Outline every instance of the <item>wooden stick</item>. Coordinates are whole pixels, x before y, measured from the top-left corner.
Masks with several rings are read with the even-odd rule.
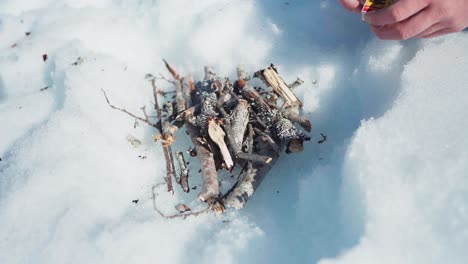
[[[186,128],[188,133],[197,152],[197,156],[200,162],[203,181],[202,190],[198,195],[198,199],[206,203],[208,200],[219,196],[219,185],[216,168],[213,155],[208,149],[203,146],[197,138],[201,138],[200,131],[196,127],[189,123],[186,123]],[[193,107],[193,102],[191,96],[192,92],[184,91],[184,96],[187,108]],[[189,86],[185,87],[183,88],[191,88]]]
[[[248,154],[253,154],[254,142],[254,133],[253,126],[250,124],[248,124]],[[248,161],[248,170],[252,170],[253,168],[253,163],[250,161]]]
[[[269,67],[256,73],[255,76],[257,76],[264,81],[266,85],[272,87],[273,90],[284,99],[286,104],[290,106],[298,106],[302,107],[302,103],[296,95],[292,91],[281,77],[273,66]]]
[[[155,111],[156,111],[158,120],[157,127],[161,134],[162,134],[162,112],[160,107],[159,106],[158,98],[158,94],[155,78],[151,79],[151,82],[153,90],[154,103]]]
[[[188,182],[189,172],[185,159],[182,152],[177,152],[176,155],[180,169],[180,174],[178,183],[180,184],[184,192],[188,193],[190,190]]]
[[[287,109],[283,109],[281,112],[283,117],[288,119],[293,122],[298,124],[302,127],[308,132],[311,132],[312,128],[312,126],[310,120],[306,117],[292,111],[288,111]]]
[[[231,156],[228,148],[224,140],[225,135],[226,135],[220,125],[218,125],[214,119],[209,119],[208,122],[208,133],[210,137],[213,141],[219,148],[224,161],[226,165],[228,170],[230,170],[234,165],[234,163]]]
[[[217,108],[220,113],[221,117],[226,118],[228,117],[228,113],[226,111],[224,107],[225,99],[226,99],[227,91],[225,90],[221,92],[217,102]],[[227,121],[229,122],[228,118]]]
[[[246,100],[240,99],[238,104],[232,112],[225,125],[227,131],[228,137],[231,147],[236,155],[242,152],[242,145],[244,140],[244,136],[246,131],[249,120],[249,114],[248,103]]]
[[[172,181],[172,177],[175,177],[175,173],[172,169],[172,167],[171,162],[166,162],[166,171],[167,173],[165,178],[163,179],[166,181],[167,185],[167,191],[171,193],[172,194],[174,194]],[[163,151],[165,158],[166,161],[170,161],[171,160],[170,156],[172,155],[168,152],[170,151],[168,147],[163,147]]]
[[[246,170],[241,176],[241,180],[237,182],[236,186],[231,192],[227,194],[224,203],[228,207],[232,207],[238,209],[243,208],[245,204],[259,186],[268,173],[276,162],[279,156],[275,152],[271,150],[263,149],[259,154],[266,155],[273,157],[271,162],[268,164],[253,164],[253,168],[250,170]]]
[[[242,80],[246,81],[247,79],[247,75],[243,66],[244,65],[239,65],[238,64],[237,69],[238,80]]]
[[[281,151],[281,150],[277,143],[273,140],[271,136],[263,131],[257,128],[254,128],[255,133],[259,134],[261,136],[261,140],[266,143],[279,155]]]
[[[181,77],[180,76],[175,69],[171,67],[165,59],[163,59],[163,63],[164,62],[166,67],[171,74],[175,80],[181,80]]]
[[[180,113],[186,109],[185,101],[184,96],[182,90],[183,85],[182,80],[178,80],[175,82],[176,90],[176,107],[177,113]]]
[[[215,79],[216,75],[216,74],[213,69],[213,68],[209,66],[205,66],[204,69],[205,73],[205,77],[204,80],[206,81]]]
[[[293,90],[298,87],[302,85],[304,82],[303,80],[298,77],[296,81],[293,83],[288,85],[288,87],[292,90]]]
[[[273,159],[272,157],[263,155],[256,154],[252,154],[241,152],[236,154],[236,158],[244,160],[262,164],[269,164]]]

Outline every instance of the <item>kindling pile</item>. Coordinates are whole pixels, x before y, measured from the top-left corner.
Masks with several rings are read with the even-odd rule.
[[[173,154],[172,147],[176,140],[175,133],[184,127],[193,144],[193,156],[197,156],[201,167],[202,187],[197,199],[208,204],[207,208],[198,212],[192,212],[186,205],[180,204],[176,207],[180,213],[170,216],[163,214],[156,205],[156,195],[153,188],[153,199],[155,210],[165,218],[185,217],[202,213],[212,210],[219,214],[229,207],[239,209],[244,206],[283,152],[290,153],[298,153],[303,151],[303,143],[311,139],[301,129],[311,132],[310,120],[300,114],[302,103],[292,90],[304,83],[300,78],[288,85],[282,78],[274,65],[248,76],[242,66],[237,67],[237,81],[231,82],[228,78],[218,77],[211,67],[205,67],[205,76],[203,80],[195,82],[191,77],[183,77],[165,61],[164,62],[173,79],[169,80],[175,87],[175,98],[165,103],[159,102],[162,92],[158,90],[155,77],[150,74],[146,76],[152,83],[156,116],[156,122],[151,122],[146,110],[142,108],[144,117],[140,117],[124,109],[112,105],[104,92],[108,104],[113,108],[129,115],[157,129],[160,133],[154,136],[154,141],[161,142],[166,162],[166,174],[164,178],[169,192],[174,192],[173,179],[179,184],[184,192],[189,192],[189,173],[183,153],[179,151]],[[233,182],[231,187],[224,193],[220,192],[218,172],[222,170],[233,171],[236,166],[240,171],[239,176]],[[250,84],[255,77],[263,81],[262,87],[255,87]],[[175,159],[179,168],[179,173],[176,172]]]

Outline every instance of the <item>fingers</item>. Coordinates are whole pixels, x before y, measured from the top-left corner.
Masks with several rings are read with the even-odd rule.
[[[415,36],[415,38],[423,38],[425,36],[430,35],[438,31],[442,30],[446,28],[446,26],[439,22],[434,24],[427,29]]]
[[[403,21],[416,14],[428,6],[430,1],[428,0],[401,0],[391,5],[387,8],[367,13],[364,18],[365,21],[374,26],[380,26],[398,23]],[[344,1],[346,0],[339,0]]]
[[[426,8],[418,13],[418,14],[409,18],[401,22],[389,25],[383,26],[371,26],[371,29],[375,35],[381,39],[390,40],[405,40],[413,37],[423,32],[432,26],[434,22],[432,9]]]
[[[339,1],[343,6],[343,7],[349,11],[355,12],[358,13],[360,12],[362,7],[361,3],[357,0],[339,0]]]
[[[421,38],[431,38],[440,36],[452,33],[458,32],[458,30],[453,28],[447,28],[434,32],[433,33],[421,36]]]

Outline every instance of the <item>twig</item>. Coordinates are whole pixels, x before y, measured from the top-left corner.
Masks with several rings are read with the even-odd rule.
[[[254,132],[253,128],[251,124],[248,124],[248,154],[253,154],[254,142]],[[252,161],[248,161],[248,170],[252,170],[253,169],[253,165]]]
[[[156,127],[160,132],[162,135],[162,112],[160,107],[159,106],[158,98],[157,93],[158,95],[156,83],[155,78],[151,79],[151,82],[153,90],[154,104],[155,109],[157,116],[158,122]]]
[[[234,165],[234,163],[231,156],[228,148],[224,139],[225,135],[226,135],[220,125],[216,123],[217,122],[213,119],[209,119],[208,122],[208,133],[211,139],[219,148],[224,161],[226,165],[228,170],[230,170]]]
[[[273,65],[269,67],[256,73],[255,72],[255,76],[259,77],[266,85],[272,87],[273,90],[285,100],[286,105],[293,106],[302,106],[302,103],[296,95],[292,91],[278,73],[275,67]]]
[[[188,133],[191,139],[195,149],[197,153],[197,156],[200,162],[202,174],[203,182],[202,190],[198,195],[198,199],[205,202],[219,195],[219,186],[216,168],[216,163],[215,165],[213,154],[206,148],[196,139],[200,138],[200,131],[196,127],[191,124],[187,122],[186,127]],[[187,109],[193,106],[193,102],[191,97],[192,91],[188,89],[195,88],[188,85],[189,86],[184,86],[185,90],[183,93]]]
[[[174,79],[179,81],[181,80],[181,76],[178,74],[176,70],[169,65],[165,59],[163,59],[163,63],[164,62],[166,67],[171,74],[174,78]]]
[[[164,156],[166,161],[166,171],[167,173],[165,178],[164,178],[167,184],[167,191],[171,193],[172,194],[174,194],[172,181],[172,177],[175,176],[175,172],[172,170],[171,155],[169,147],[163,147]]]
[[[141,109],[145,117],[145,120],[149,120],[149,118],[146,112],[146,106],[142,106],[144,107],[141,107]]]
[[[159,73],[159,76],[161,76],[157,79],[161,79],[169,83],[174,84],[175,84],[176,81],[171,80],[164,76],[163,74]]]
[[[182,80],[178,80],[175,82],[176,90],[176,109],[177,113],[179,113],[185,110],[186,108],[184,97],[182,90],[183,84],[182,85]]]
[[[228,115],[224,107],[224,103],[226,98],[227,92],[226,90],[221,91],[221,92],[217,101],[217,107],[221,115],[221,117],[227,118],[228,116]]]
[[[153,127],[158,128],[158,126],[157,125],[152,123],[147,119],[142,118],[137,116],[130,112],[129,112],[125,109],[117,107],[111,104],[107,96],[106,92],[102,89],[101,89],[109,106],[114,109],[122,112],[132,117],[149,125]]]
[[[279,154],[281,151],[280,147],[278,145],[272,138],[272,137],[263,131],[257,128],[254,128],[255,133],[259,134],[261,137],[262,141],[266,143],[279,155]]]
[[[287,86],[291,89],[292,90],[293,90],[298,87],[302,85],[304,82],[303,80],[298,77],[296,81],[293,83]]]
[[[322,139],[317,142],[319,144],[321,144],[327,141],[327,136],[326,136],[322,133],[321,132]]]
[[[283,117],[288,119],[293,122],[298,124],[302,127],[308,132],[311,132],[312,128],[312,126],[310,120],[306,117],[294,112],[290,109],[286,108],[288,109],[283,109],[281,112]]]
[[[213,69],[213,68],[209,66],[205,66],[204,71],[205,69],[205,76],[204,80],[207,81],[207,80],[211,80],[215,79],[216,75],[216,74]]]
[[[211,208],[210,209],[211,205],[206,208],[199,211],[192,212],[188,213],[182,213],[171,215],[166,215],[157,207],[156,200],[157,195],[156,194],[155,189],[160,186],[164,184],[165,183],[159,183],[161,184],[154,185],[152,188],[152,193],[153,207],[156,212],[162,217],[166,219],[174,219],[179,218],[186,219],[187,217],[194,216],[198,216],[205,213],[209,212]]]

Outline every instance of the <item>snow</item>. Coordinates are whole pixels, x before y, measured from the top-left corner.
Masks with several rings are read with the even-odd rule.
[[[465,263],[468,243],[468,144],[467,94],[468,75],[467,32],[425,41],[385,42],[373,38],[358,16],[348,14],[334,1],[299,1],[206,0],[202,1],[48,0],[23,1],[2,0],[0,9],[0,263],[242,263]],[[151,142],[152,130],[142,124],[134,128],[134,121],[108,107],[100,89],[106,90],[111,101],[138,114],[140,107],[151,103],[151,89],[144,77],[146,73],[166,73],[160,58],[166,58],[182,72],[201,76],[203,65],[210,64],[222,75],[235,76],[234,66],[241,63],[250,71],[275,63],[287,81],[293,82],[299,75],[307,83],[296,90],[306,103],[305,112],[313,122],[313,140],[302,155],[283,156],[243,210],[219,217],[208,215],[182,220],[163,220],[152,209],[151,186],[162,181],[165,167],[160,147]],[[161,190],[158,198],[165,212],[174,212],[173,206],[182,201],[196,210],[204,207],[179,191],[172,197]],[[194,172],[198,170],[195,160],[190,158],[191,184],[199,184]],[[129,134],[141,140],[142,146],[133,147],[126,141]],[[326,143],[317,145],[321,131],[329,137]],[[161,88],[170,89],[170,84],[159,81]],[[180,136],[180,146],[189,141]],[[81,57],[81,65],[71,65]]]

